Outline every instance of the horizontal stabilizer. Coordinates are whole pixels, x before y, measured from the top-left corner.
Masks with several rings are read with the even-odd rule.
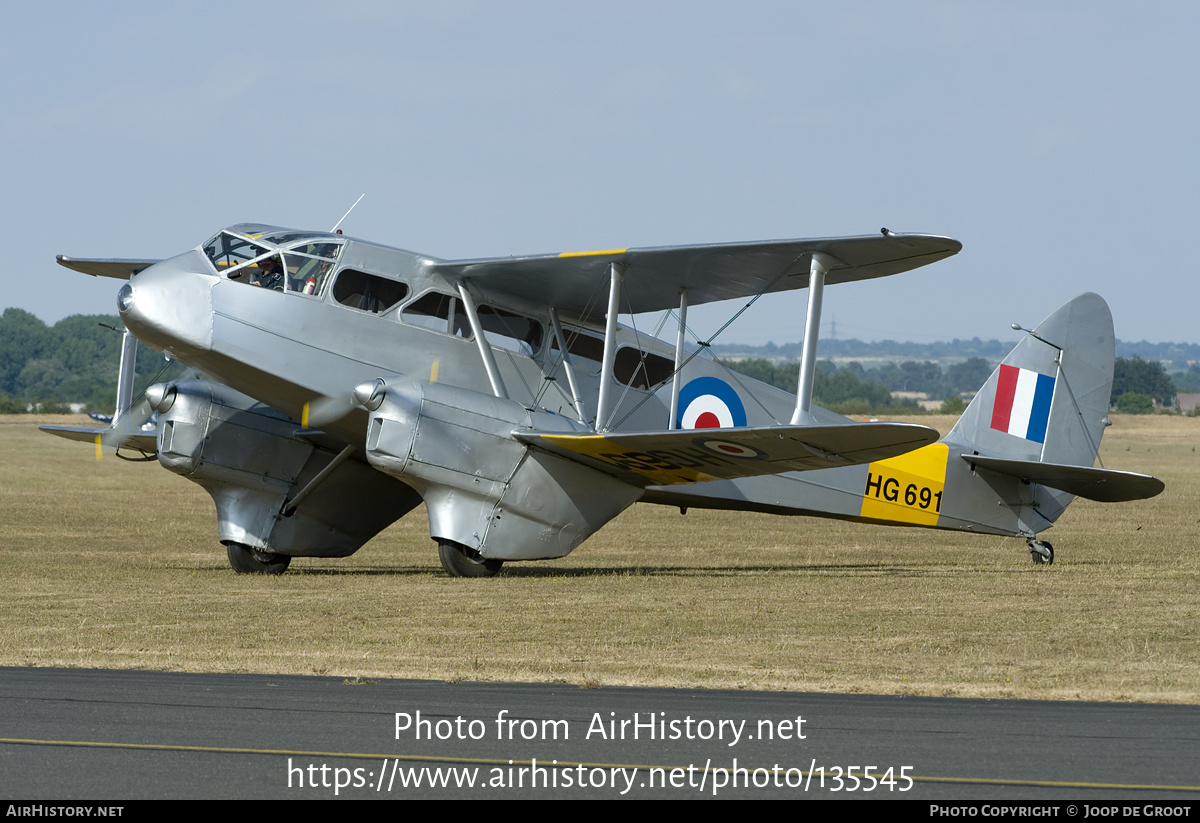
[[[159,261],[144,259],[94,259],[72,258],[59,254],[56,259],[59,264],[75,271],[94,276],[99,276],[127,280],[133,275],[145,270]]]
[[[648,433],[577,434],[514,432],[516,439],[535,447],[575,461],[640,486],[682,484],[857,465],[893,457],[935,442],[939,436],[934,429],[912,424],[890,423],[850,423],[831,425],[712,429],[690,429]]]
[[[136,449],[148,455],[157,453],[157,433],[153,430],[130,432],[120,435],[118,439],[110,433],[112,429],[107,428],[42,425],[38,429],[71,440],[118,448],[122,447]]]
[[[1119,502],[1145,499],[1155,496],[1164,490],[1165,484],[1156,477],[1136,473],[1093,467],[1046,463],[1035,461],[989,457],[963,454],[961,458],[973,465],[1099,502]]]

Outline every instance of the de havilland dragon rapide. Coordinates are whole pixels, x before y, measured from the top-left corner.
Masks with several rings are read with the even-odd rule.
[[[204,487],[216,504],[219,539],[235,572],[283,573],[293,556],[344,558],[423,502],[442,566],[453,576],[492,576],[507,562],[564,557],[634,502],[797,515],[1014,536],[1025,540],[1035,562],[1053,562],[1053,548],[1041,537],[1077,495],[1100,501],[1135,500],[1156,495],[1164,485],[1154,477],[1094,466],[1107,419],[1114,360],[1113,321],[1105,301],[1092,293],[1072,299],[1023,336],[946,436],[919,424],[850,421],[811,402],[824,286],[894,275],[955,255],[962,245],[949,237],[888,232],[853,237],[598,250],[522,257],[446,260],[328,232],[238,223],[177,257],[164,260],[57,258],[62,265],[87,274],[122,279],[116,302],[126,330],[115,419],[109,429],[43,426],[54,434],[143,454]],[[796,395],[731,372],[684,341],[689,305],[770,295],[783,301],[807,289],[803,352]],[[151,385],[140,399],[133,397],[133,364],[138,341],[192,368],[200,377]],[[673,344],[618,323],[618,315],[670,311],[678,324]]]

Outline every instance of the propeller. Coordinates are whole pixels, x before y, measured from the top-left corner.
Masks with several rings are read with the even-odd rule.
[[[175,387],[170,384],[157,383],[148,387],[139,400],[115,418],[109,428],[99,435],[98,447],[103,446],[119,449],[126,439],[133,435],[147,434],[142,427],[157,413],[168,411],[175,399],[176,393]],[[100,453],[99,447],[97,453],[98,457]]]
[[[386,382],[378,378],[360,383],[349,393],[336,396],[321,396],[307,403],[303,406],[301,423],[303,427],[320,427],[341,419],[357,407],[372,411],[378,409],[386,395]]]

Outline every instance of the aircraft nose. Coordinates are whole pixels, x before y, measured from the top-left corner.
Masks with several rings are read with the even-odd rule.
[[[178,355],[189,351],[210,351],[212,343],[212,286],[218,279],[207,272],[207,267],[198,250],[158,263],[133,276],[118,292],[117,307],[123,321],[139,340],[160,350],[169,350]]]

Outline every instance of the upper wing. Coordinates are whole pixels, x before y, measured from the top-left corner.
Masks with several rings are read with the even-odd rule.
[[[962,244],[950,238],[928,235],[892,233],[859,237],[793,240],[575,252],[540,256],[430,262],[429,270],[452,279],[467,278],[480,290],[509,295],[583,316],[596,300],[596,289],[614,261],[627,266],[623,290],[632,314],[678,307],[680,290],[687,289],[689,305],[785,290],[807,288],[812,252],[821,252],[837,261],[826,274],[826,284],[842,283],[890,275],[925,265],[958,253]]]
[[[811,426],[780,426],[711,430],[688,429],[654,433],[573,435],[557,433],[514,432],[514,437],[537,448],[562,456],[640,486],[680,484],[857,465],[896,456],[938,440],[937,430],[913,424],[890,423],[849,423]]]
[[[59,264],[67,268],[86,274],[128,280],[132,276],[155,264],[159,260],[135,259],[92,259],[70,258],[64,255],[57,255],[56,259]]]
[[[1155,496],[1164,490],[1165,484],[1159,479],[1149,475],[1102,468],[1049,463],[1034,461],[963,454],[962,459],[973,465],[1099,502],[1120,502],[1145,499]]]

